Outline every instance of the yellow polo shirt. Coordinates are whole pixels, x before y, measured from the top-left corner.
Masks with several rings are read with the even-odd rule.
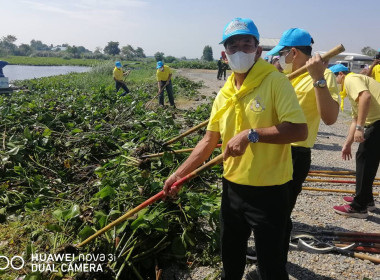
[[[297,83],[297,78],[293,79],[291,82],[295,90],[298,101],[302,109],[307,121],[308,131],[308,136],[306,140],[298,142],[292,143],[292,146],[299,146],[311,148],[314,144],[316,139],[319,127],[320,121],[320,115],[318,111],[317,106],[316,98],[314,90],[313,81],[310,75],[306,74],[305,73],[305,77]],[[326,69],[324,73],[324,78],[325,78],[331,95],[334,100],[338,103],[339,97],[339,92],[335,76],[331,70]]]
[[[241,131],[252,128],[262,128],[274,126],[283,122],[300,123],[307,123],[295,95],[294,90],[286,76],[276,71],[269,74],[258,87],[239,100],[242,109],[243,117],[241,125]],[[293,171],[290,144],[270,144],[258,142],[249,144],[243,156],[235,157],[229,157],[224,163],[224,171],[223,176],[228,180],[234,183],[255,186],[262,186],[281,185],[291,180]],[[236,123],[236,115],[234,107],[230,107],[226,113],[216,122],[208,124],[207,130],[211,131],[220,132],[222,140],[222,150],[224,151],[228,142],[234,135]],[[212,119],[216,112],[224,105],[226,98],[220,91],[214,101],[210,119]]]
[[[366,118],[365,125],[369,125],[380,119],[380,83],[372,78],[365,75],[357,74],[352,74],[345,77],[344,84],[347,94],[351,104],[352,110],[352,116],[357,119],[358,113],[358,101],[359,93],[365,91],[369,91],[371,95],[370,105],[367,117]]]
[[[377,64],[372,70],[372,76],[376,81],[380,83],[380,64]]]
[[[157,81],[167,81],[169,77],[170,74],[172,74],[172,71],[169,66],[164,65],[164,71],[159,71],[161,70],[157,69],[156,74]]]
[[[113,71],[113,76],[116,80],[120,81],[123,80],[123,72],[121,68],[119,70],[116,66]]]

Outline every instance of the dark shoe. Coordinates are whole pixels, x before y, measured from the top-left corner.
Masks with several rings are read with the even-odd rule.
[[[349,205],[343,205],[341,206],[334,206],[333,208],[336,213],[347,216],[357,218],[364,219],[368,217],[368,213],[367,210],[360,210],[362,211],[356,210]]]
[[[254,262],[258,261],[257,260],[257,256],[256,252],[253,248],[249,247],[247,249],[246,255],[246,259],[250,260]]]

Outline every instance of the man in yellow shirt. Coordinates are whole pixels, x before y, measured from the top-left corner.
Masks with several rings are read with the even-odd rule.
[[[129,75],[130,71],[130,70],[123,72],[121,63],[120,61],[116,61],[114,70],[113,71],[113,78],[115,82],[116,89],[116,93],[118,92],[121,87],[124,91],[120,96],[125,96],[128,92],[129,94],[129,90],[125,83],[123,79],[125,75],[126,76]]]
[[[343,92],[343,96],[347,95],[351,104],[352,112],[352,121],[348,135],[342,149],[342,159],[347,160],[352,159],[351,147],[353,142],[360,142],[356,155],[356,193],[354,197],[344,197],[343,199],[351,204],[340,206],[333,206],[336,213],[343,215],[358,218],[367,218],[369,211],[375,210],[374,198],[372,191],[372,186],[379,166],[380,156],[380,83],[365,75],[350,73],[348,68],[340,64],[330,67],[330,70],[334,72],[336,76],[337,83],[342,85]]]
[[[291,81],[296,93],[297,98],[306,118],[308,127],[308,136],[306,140],[292,143],[293,178],[289,184],[289,197],[290,209],[287,228],[286,242],[287,250],[292,229],[291,212],[295,206],[297,198],[302,189],[302,185],[308,174],[311,163],[311,149],[314,145],[319,127],[320,119],[324,121],[325,124],[330,125],[336,121],[339,111],[338,96],[338,88],[336,83],[335,76],[330,70],[326,69],[327,63],[323,62],[319,54],[311,58],[313,39],[310,34],[306,30],[299,28],[292,28],[285,31],[282,35],[279,44],[266,54],[269,55],[280,55],[279,62],[284,73],[287,74],[295,71],[306,64],[308,72],[301,75]]]
[[[284,228],[287,221],[288,203],[287,197],[288,193],[287,183],[292,179],[292,168],[290,143],[306,139],[307,135],[306,121],[289,80],[272,65],[260,58],[263,49],[259,46],[259,32],[251,19],[235,18],[225,26],[222,39],[232,73],[215,99],[206,133],[189,157],[167,180],[163,189],[166,196],[176,194],[179,189],[171,186],[176,181],[194,170],[208,159],[220,139],[222,139],[222,149],[224,153],[223,192],[221,206],[221,251],[223,264],[222,279],[242,279],[246,260],[247,241],[253,229],[254,230],[260,279],[288,279],[285,263],[282,258],[284,245]]]
[[[375,57],[375,59],[370,67],[367,75],[370,77],[371,77],[380,83],[380,50],[379,48],[378,53]]]
[[[166,89],[168,96],[170,105],[174,107],[175,109],[175,107],[172,84],[171,77],[172,79],[172,71],[169,66],[165,65],[162,61],[158,61],[156,69],[157,69],[156,74],[156,76],[158,84],[159,100],[159,104],[163,106],[164,104],[164,90]]]

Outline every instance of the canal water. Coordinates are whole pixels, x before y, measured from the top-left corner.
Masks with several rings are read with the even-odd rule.
[[[6,65],[3,69],[4,76],[9,78],[9,81],[21,80],[37,78],[52,76],[66,74],[73,72],[80,73],[89,71],[92,67],[74,66],[38,66],[16,65]]]

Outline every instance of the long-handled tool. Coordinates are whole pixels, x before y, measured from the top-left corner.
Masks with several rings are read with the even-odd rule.
[[[194,132],[208,125],[209,120],[207,120],[195,126],[184,132],[178,136],[173,138],[172,139],[165,142],[162,144],[165,146],[169,145],[177,141]]]
[[[333,174],[345,174],[349,175],[351,174],[355,174],[355,171],[342,171],[326,170],[309,170],[309,173],[315,173],[319,174],[317,173]]]
[[[148,159],[160,157],[164,155],[165,153],[176,154],[190,152],[194,150],[194,148],[186,148],[188,149],[173,150],[165,152],[158,153],[154,154],[143,155],[139,158],[144,159]],[[216,148],[220,148],[222,144],[217,144]]]
[[[148,109],[153,101],[163,92],[166,86],[163,86],[160,90],[151,100],[146,103],[145,108],[146,109]]]
[[[356,181],[339,180],[332,180],[320,179],[316,179],[306,178],[305,181],[312,182],[318,182],[333,183],[337,183],[352,184],[356,184]],[[373,182],[372,185],[380,185],[380,183],[378,182]]]
[[[104,233],[124,221],[131,216],[160,199],[164,197],[164,193],[165,192],[161,191],[136,207],[126,213],[122,216],[117,219],[104,227],[82,242],[76,245],[76,247],[81,247],[85,245],[94,239],[98,236]],[[174,183],[171,187],[177,187],[181,186],[188,181],[198,176],[202,172],[217,164],[221,163],[223,160],[223,153],[202,166],[190,173]]]
[[[344,193],[355,194],[355,192],[354,190],[350,190],[334,189],[329,189],[317,188],[304,186],[303,185],[302,190],[314,191],[325,192],[329,192]],[[375,196],[379,196],[380,194],[380,192],[373,192],[374,197]]]
[[[309,171],[308,176],[313,177],[322,177],[339,178],[350,178],[354,179],[357,177],[353,175],[348,175],[332,174],[316,173],[310,173]],[[380,180],[380,178],[376,177],[375,176],[375,180]]]

